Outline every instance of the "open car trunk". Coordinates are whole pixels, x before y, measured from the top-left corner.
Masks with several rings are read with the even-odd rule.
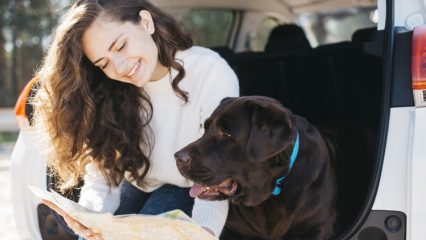
[[[281,45],[267,46],[265,52],[248,52],[232,54],[218,50],[236,72],[239,78],[241,95],[261,95],[275,98],[296,114],[304,117],[323,131],[327,139],[329,126],[336,127],[347,135],[342,139],[334,139],[333,143],[337,146],[338,150],[347,153],[343,155],[337,154],[335,163],[338,186],[338,216],[336,228],[336,238],[342,237],[358,219],[369,196],[375,167],[378,161],[376,156],[379,128],[380,106],[382,99],[382,82],[383,60],[381,54],[383,34],[375,29],[363,29],[354,34],[352,41],[343,42],[312,48],[307,44],[300,44],[301,41],[308,41],[302,37],[294,37],[288,42],[289,36],[277,36]]]

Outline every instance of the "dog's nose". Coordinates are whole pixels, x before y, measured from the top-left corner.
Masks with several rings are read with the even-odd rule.
[[[190,155],[188,151],[178,151],[180,152],[176,152],[174,156],[176,160],[179,163],[177,164],[185,165],[189,165],[191,161],[191,159]]]

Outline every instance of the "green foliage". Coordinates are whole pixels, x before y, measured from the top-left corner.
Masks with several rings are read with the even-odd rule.
[[[231,28],[234,21],[234,12],[227,10],[212,10],[198,9],[194,9],[187,12],[183,17],[181,21],[183,25],[188,31],[192,33],[195,45],[210,47],[227,46]]]
[[[5,91],[6,87],[4,83],[7,81],[6,76],[7,67],[6,62],[7,62],[6,57],[5,45],[6,41],[3,32],[5,26],[6,20],[7,2],[5,1],[0,1],[0,104],[7,101],[6,100],[7,92]]]
[[[9,142],[16,142],[18,136],[18,132],[0,132],[0,143]]]
[[[69,1],[47,0],[1,0],[0,3],[0,107],[9,107],[13,106],[20,92],[28,81],[31,79],[43,55],[43,53],[48,44],[52,29],[56,25],[61,12],[57,10],[65,6],[64,2]]]

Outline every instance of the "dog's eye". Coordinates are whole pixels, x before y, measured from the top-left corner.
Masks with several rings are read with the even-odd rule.
[[[230,133],[223,129],[220,129],[219,134],[220,136],[228,138],[231,138],[232,136]]]

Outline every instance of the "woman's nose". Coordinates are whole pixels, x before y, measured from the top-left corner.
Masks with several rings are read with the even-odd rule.
[[[115,57],[111,59],[111,63],[113,64],[115,71],[118,76],[124,76],[122,75],[126,74],[127,68],[126,62],[124,58],[120,57]]]

